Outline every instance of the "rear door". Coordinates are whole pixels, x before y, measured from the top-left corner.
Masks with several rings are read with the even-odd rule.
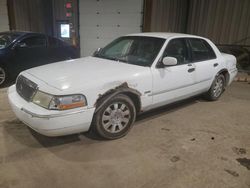
[[[205,91],[209,89],[214,78],[214,76],[218,70],[217,69],[219,64],[217,61],[216,55],[212,48],[206,40],[198,38],[188,38],[189,49],[190,49],[192,57],[192,63],[195,67],[195,84],[194,91],[201,92]]]

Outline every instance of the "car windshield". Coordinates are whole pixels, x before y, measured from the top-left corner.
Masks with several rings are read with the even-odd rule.
[[[151,66],[163,45],[166,39],[150,37],[138,36],[125,36],[127,37],[122,37],[115,40],[105,47],[98,52],[94,54],[94,57],[96,57],[113,60],[120,62],[142,66]]]
[[[9,44],[19,36],[18,34],[8,33],[0,33],[0,49],[6,48]]]

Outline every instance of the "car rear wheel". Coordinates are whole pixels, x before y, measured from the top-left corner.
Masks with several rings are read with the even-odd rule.
[[[7,78],[7,74],[6,70],[2,67],[0,67],[0,87],[3,86],[6,82]]]
[[[208,100],[213,101],[217,100],[221,95],[223,92],[225,88],[225,77],[221,74],[217,76],[216,77],[211,87],[208,92],[207,91],[206,97]]]
[[[135,121],[136,113],[135,107],[131,99],[125,95],[119,94],[104,104],[99,111],[95,113],[93,122],[94,130],[102,137],[106,139],[115,139],[120,138],[124,136],[128,133],[134,122]]]

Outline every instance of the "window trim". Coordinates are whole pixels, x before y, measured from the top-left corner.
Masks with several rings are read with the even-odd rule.
[[[150,68],[154,66],[155,62],[156,64],[159,63],[155,61],[159,58],[158,56],[160,55],[161,51],[164,47],[166,44],[167,39],[165,38],[159,37],[149,36],[133,35],[129,35],[125,36],[122,36],[112,41],[99,51],[102,53],[103,50],[105,50],[105,48],[108,48],[114,44],[112,43],[114,43],[119,40],[123,38],[145,38],[158,39],[162,40],[162,44],[158,52],[154,58],[153,59],[150,65],[144,66],[143,67],[150,67]],[[103,57],[99,57],[94,54],[93,53],[92,57],[102,58]],[[142,67],[142,65],[132,64],[131,65],[141,66]],[[120,61],[121,63],[123,62],[121,61]]]
[[[168,41],[158,61],[155,66],[156,69],[160,69],[168,67],[172,67],[177,66],[187,65],[191,63],[192,63],[192,52],[190,50],[189,44],[187,40],[189,38],[185,37],[176,37],[178,38],[173,38]],[[190,58],[190,62],[188,63],[183,64],[179,64],[168,66],[164,66],[162,65],[162,61],[164,57],[165,50],[166,50],[170,42],[174,40],[178,40],[179,39],[184,40],[186,45],[188,56]]]
[[[209,61],[212,60],[217,59],[217,56],[214,50],[211,46],[205,39],[200,38],[196,38],[188,37],[190,38],[186,38],[186,40],[188,44],[191,57],[191,63],[196,63],[205,61]],[[215,57],[213,58],[206,59],[194,61],[193,57],[193,53],[190,40],[193,40],[191,39],[195,40],[199,40],[204,42],[206,46],[207,47],[212,51]]]
[[[39,46],[33,47],[35,46],[31,47],[24,47],[28,49],[37,48],[47,48],[48,44],[48,41],[46,40],[48,40],[46,36],[47,35],[29,35],[27,36],[26,36],[17,41],[18,42],[14,45],[16,46],[23,41],[30,38],[37,37],[43,37],[45,41],[45,45],[43,46]]]

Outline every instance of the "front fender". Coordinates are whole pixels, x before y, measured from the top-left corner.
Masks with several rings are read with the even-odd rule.
[[[131,94],[137,97],[139,101],[137,101],[139,104],[140,107],[141,103],[140,99],[141,93],[138,91],[134,89],[129,87],[126,81],[120,85],[114,88],[108,90],[104,93],[103,94],[99,94],[98,98],[95,103],[94,105],[96,108],[96,112],[102,108],[102,106],[106,104],[110,99],[119,94]]]

